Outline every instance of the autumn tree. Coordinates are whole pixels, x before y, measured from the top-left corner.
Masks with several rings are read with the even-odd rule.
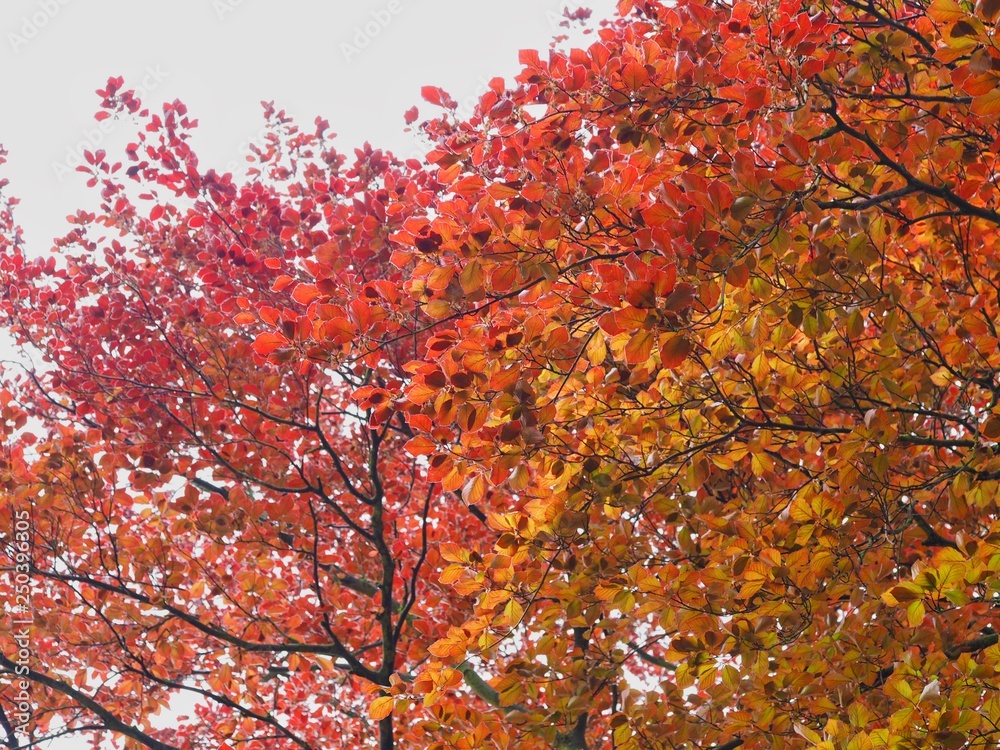
[[[178,103],[151,117],[122,167],[95,153],[87,170],[104,199],[100,215],[79,214],[51,258],[27,260],[8,210],[2,268],[9,330],[45,361],[7,388],[4,514],[33,507],[34,634],[47,657],[34,668],[37,731],[110,730],[148,747],[366,745],[397,746],[452,748],[982,748],[1000,745],[1000,636],[993,627],[1000,568],[1000,369],[997,162],[1000,70],[996,2],[622,2],[616,19],[598,25],[588,47],[521,53],[522,71],[511,85],[496,78],[468,118],[440,88],[422,92],[437,112],[419,125],[431,144],[425,165],[362,149],[351,166],[326,143],[322,121],[308,134],[271,109],[272,137],[245,185],[201,168],[187,145],[188,116]],[[198,714],[173,732],[152,729],[150,715],[183,690],[200,695]],[[141,105],[112,80],[102,113],[138,112]],[[15,672],[9,637],[0,668]]]
[[[986,747],[997,742],[997,634],[990,625],[997,584],[998,383],[995,158],[1000,108],[992,31],[1000,9],[989,3],[852,3],[620,3],[627,19],[605,29],[589,49],[524,54],[518,89],[491,91],[472,120],[432,123],[439,144],[429,157],[454,195],[453,207],[397,238],[412,247],[412,288],[440,324],[407,397],[410,407],[456,428],[437,447],[444,486],[469,473],[467,497],[493,485],[507,485],[521,501],[488,517],[500,537],[462,562],[463,575],[483,586],[475,617],[431,650],[443,660],[425,670],[420,686],[438,692],[452,662],[472,652],[494,663],[511,701],[544,701],[576,721],[572,747]],[[478,418],[453,418],[441,389],[460,394]],[[447,378],[472,372],[472,388],[449,388]],[[442,269],[454,269],[461,291],[436,280]],[[642,659],[663,669],[655,678],[636,669]],[[516,624],[518,649],[503,646]]]
[[[381,396],[407,379],[404,367],[424,345],[420,334],[399,338],[396,318],[406,319],[400,271],[389,267],[387,237],[420,207],[423,175],[368,147],[347,158],[332,149],[320,120],[312,132],[301,132],[281,113],[268,108],[269,140],[255,177],[237,186],[230,176],[200,171],[187,143],[192,122],[178,102],[150,116],[119,79],[108,81],[99,117],[136,115],[146,126],[128,150],[126,167],[101,152],[87,154],[90,183],[102,192],[100,214],[79,213],[50,256],[29,261],[11,224],[2,264],[6,319],[34,365],[0,393],[7,441],[3,463],[5,535],[17,514],[30,508],[33,530],[29,569],[33,587],[30,678],[35,711],[31,737],[15,733],[10,701],[4,707],[7,747],[14,748],[75,731],[124,738],[133,747],[324,747],[335,736],[349,747],[394,747],[392,699],[370,690],[413,678],[430,645],[470,610],[463,596],[437,582],[442,540],[468,545],[483,525],[475,516],[448,507],[421,463],[401,448],[414,432]],[[154,729],[149,719],[180,695],[198,707],[170,730]],[[315,329],[317,344],[303,360],[289,351],[263,359],[283,337],[307,337]],[[341,355],[361,327],[374,353],[361,360]],[[0,671],[19,676],[11,651],[4,651]],[[321,297],[320,324],[302,314]],[[315,263],[329,269],[320,281],[313,281]]]

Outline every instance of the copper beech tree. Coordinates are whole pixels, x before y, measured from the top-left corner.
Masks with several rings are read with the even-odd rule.
[[[423,89],[435,112],[419,125],[430,144],[426,162],[402,161],[368,146],[349,156],[335,152],[322,121],[305,131],[269,106],[270,134],[245,180],[204,168],[188,145],[192,122],[179,102],[151,115],[117,79],[109,80],[98,117],[135,117],[143,127],[120,161],[99,150],[83,169],[102,200],[43,256],[24,251],[6,184],[0,216],[3,323],[35,366],[5,374],[0,503],[4,600],[13,603],[26,579],[29,650],[15,629],[0,630],[0,741],[15,750],[60,734],[84,733],[103,747],[193,748],[820,748],[824,749],[1000,747],[1000,338],[1000,163],[1000,1],[894,0],[619,2],[618,17],[595,26],[588,48],[524,52],[516,81],[494,80],[467,118],[441,89]],[[30,690],[31,722],[18,720],[24,685]],[[30,541],[16,536],[27,511]]]

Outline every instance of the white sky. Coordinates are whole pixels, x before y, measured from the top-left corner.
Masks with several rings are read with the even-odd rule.
[[[143,99],[152,110],[164,101],[182,100],[199,123],[194,145],[204,167],[224,171],[229,164],[245,165],[240,153],[262,128],[260,100],[273,100],[306,127],[319,115],[328,119],[344,152],[367,141],[407,157],[418,145],[404,131],[403,112],[416,103],[425,117],[436,111],[419,97],[421,85],[439,85],[461,103],[481,94],[491,76],[504,76],[509,82],[518,69],[517,51],[524,48],[546,49],[552,36],[564,32],[557,26],[562,7],[591,7],[595,19],[612,16],[615,0],[286,0],[159,0],[0,0],[0,141],[10,153],[2,175],[12,180],[8,191],[22,200],[17,213],[31,255],[46,252],[52,238],[66,232],[65,215],[94,204],[82,175],[66,165],[81,147],[120,149],[134,132],[130,122],[118,120],[110,134],[97,131],[98,90],[110,76],[124,75],[127,89],[152,84]],[[346,53],[343,44],[355,46],[366,25],[378,31],[357,54]],[[50,750],[77,750],[86,746],[77,741],[59,740]]]
[[[561,32],[556,22],[564,5],[586,4],[597,18],[611,16],[614,0],[325,0],[171,0],[2,0],[0,7],[0,57],[5,74],[0,79],[0,140],[11,152],[3,174],[13,181],[9,191],[23,199],[18,212],[30,252],[45,252],[51,239],[65,230],[64,216],[89,204],[82,174],[65,168],[71,152],[100,136],[109,152],[129,141],[131,124],[119,120],[111,136],[95,131],[96,92],[110,75],[124,75],[127,87],[140,87],[144,78],[155,84],[143,100],[149,106],[180,98],[200,124],[194,144],[204,164],[222,168],[233,161],[243,165],[240,149],[262,129],[260,100],[273,100],[308,127],[317,115],[328,118],[343,151],[367,141],[408,156],[417,146],[404,131],[403,112],[416,103],[424,116],[435,111],[419,97],[421,85],[439,85],[460,102],[483,92],[487,81],[497,74],[510,80],[518,69],[517,52],[523,48],[545,49],[552,35]],[[375,21],[372,13],[391,18],[359,53],[347,58],[342,44],[353,45],[358,30]]]

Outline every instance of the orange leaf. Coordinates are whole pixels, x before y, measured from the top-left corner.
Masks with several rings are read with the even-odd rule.
[[[1000,438],[1000,415],[991,415],[985,422],[980,430],[980,433],[989,440],[996,441]]]
[[[630,61],[624,68],[621,75],[623,81],[627,87],[633,91],[637,90],[647,82],[649,77],[644,65],[636,61]]]
[[[1000,90],[994,89],[988,93],[974,98],[971,105],[971,110],[973,114],[984,116],[992,116],[1000,113]]]
[[[562,230],[562,217],[554,216],[543,221],[539,231],[539,235],[542,240],[551,240],[559,237]]]
[[[456,563],[452,563],[443,569],[439,577],[439,582],[447,585],[455,582],[462,578],[465,573],[466,568],[462,565]]]
[[[954,21],[964,18],[967,14],[955,0],[934,0],[927,9],[927,14],[934,20],[943,23]]]
[[[991,73],[971,76],[960,85],[963,91],[973,97],[981,97],[987,95],[997,87],[998,80],[996,76]]]
[[[406,397],[411,403],[418,404],[422,404],[437,394],[440,389],[421,382],[416,382],[406,393]]]
[[[652,332],[648,331],[640,331],[631,337],[625,348],[625,354],[627,362],[631,364],[640,364],[646,361],[651,354],[654,342],[654,336]]]
[[[280,334],[272,332],[266,332],[258,335],[254,343],[254,349],[260,356],[266,356],[277,349],[286,346],[290,343],[286,337]]]
[[[301,304],[307,305],[322,295],[314,284],[299,284],[292,294],[292,298]]]
[[[427,288],[437,291],[441,291],[447,288],[455,272],[454,266],[441,266],[433,269],[427,278]]]
[[[425,436],[419,435],[410,440],[404,445],[404,449],[412,456],[430,455],[436,451],[437,445],[429,438]]]
[[[275,279],[272,285],[272,291],[279,292],[286,288],[288,286],[294,281],[292,277],[287,275],[281,275]]]
[[[671,219],[676,217],[676,212],[666,205],[661,203],[657,203],[641,211],[642,218],[647,226],[661,226]]]
[[[602,316],[598,322],[601,329],[612,335],[625,331],[634,331],[641,327],[645,322],[649,314],[647,310],[630,306]]]
[[[490,196],[497,200],[504,200],[518,196],[518,190],[501,183],[493,183],[488,187],[487,191]]]

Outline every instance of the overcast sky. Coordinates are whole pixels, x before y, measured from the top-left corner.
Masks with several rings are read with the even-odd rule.
[[[328,119],[343,152],[366,141],[408,157],[419,146],[404,130],[403,113],[416,103],[426,115],[434,110],[419,98],[421,85],[439,85],[460,102],[472,101],[495,75],[511,79],[518,69],[518,49],[546,49],[552,36],[566,31],[557,25],[563,8],[584,4],[594,10],[594,19],[611,16],[615,0],[503,0],[285,0],[281,3],[264,0],[0,0],[0,141],[10,153],[2,175],[12,180],[8,191],[22,199],[16,216],[24,229],[29,253],[43,254],[67,228],[65,217],[77,209],[95,205],[82,175],[73,169],[82,149],[106,148],[112,154],[130,140],[135,128],[127,121],[105,121],[103,131],[93,117],[100,101],[94,92],[111,76],[124,75],[127,88],[144,88],[143,103],[157,109],[162,102],[180,99],[200,122],[194,144],[203,166],[222,170],[244,164],[247,143],[258,138],[262,127],[261,100],[272,100],[306,126],[319,115]],[[87,746],[72,739],[52,742],[50,750],[79,750]],[[46,654],[34,654],[43,668]]]
[[[544,49],[557,32],[561,8],[581,5],[563,0],[286,0],[280,3],[263,0],[2,0],[0,19],[0,58],[5,75],[0,78],[0,142],[11,152],[3,174],[13,181],[9,191],[23,200],[18,214],[31,252],[45,252],[52,238],[65,230],[64,216],[91,203],[81,174],[72,170],[79,151],[92,144],[113,151],[130,141],[131,123],[115,122],[111,133],[102,132],[93,118],[99,100],[94,92],[112,75],[123,75],[127,86],[146,88],[144,103],[158,107],[163,101],[182,100],[200,123],[194,144],[204,166],[244,165],[241,154],[262,128],[260,100],[273,100],[307,126],[319,115],[329,120],[343,150],[368,141],[407,156],[418,146],[404,131],[403,112],[415,103],[427,114],[433,108],[419,99],[421,85],[439,85],[460,102],[480,94],[492,76],[512,77],[517,72],[517,50],[524,48]],[[586,2],[596,18],[610,16],[614,0]]]

